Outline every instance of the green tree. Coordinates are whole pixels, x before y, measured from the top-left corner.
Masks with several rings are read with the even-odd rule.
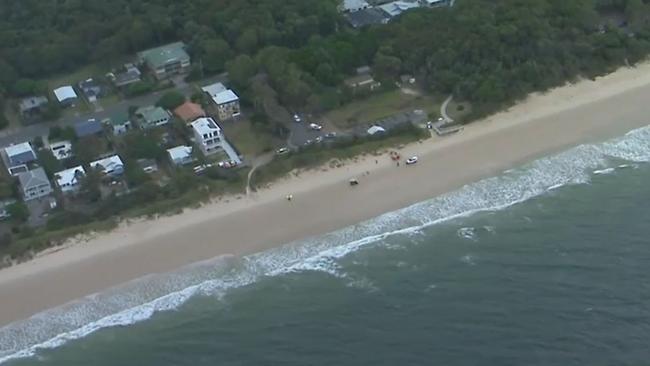
[[[19,201],[14,203],[7,206],[7,211],[13,221],[19,223],[23,223],[28,220],[30,215],[29,210],[23,202]]]
[[[164,157],[165,151],[159,144],[156,138],[151,134],[144,132],[134,132],[136,133],[131,133],[125,137],[125,151],[127,156],[133,159],[160,159]]]
[[[63,170],[63,168],[60,162],[53,154],[49,149],[42,149],[37,152],[39,162],[43,168],[50,179],[53,177],[56,172]]]
[[[78,161],[84,164],[88,164],[98,158],[102,154],[104,145],[103,141],[99,138],[95,136],[88,136],[75,142],[73,145],[73,150]]]
[[[222,39],[209,39],[204,42],[203,47],[203,56],[201,60],[206,73],[214,73],[224,71],[226,62],[232,57],[233,53],[227,42]]]
[[[400,72],[401,66],[401,61],[399,58],[378,53],[374,61],[374,71],[380,78],[385,79],[394,79],[398,77]]]
[[[125,178],[130,187],[137,187],[142,185],[150,181],[151,177],[141,169],[139,165],[134,161],[129,159],[125,163]]]
[[[25,78],[17,80],[13,86],[12,91],[13,94],[19,97],[22,97],[30,95],[34,93],[37,85],[35,81],[31,79]]]
[[[229,74],[230,79],[233,84],[242,89],[248,87],[250,80],[257,72],[257,65],[251,57],[247,55],[240,55],[232,61],[227,64],[227,70]]]
[[[101,198],[101,186],[102,174],[99,170],[95,169],[88,169],[85,176],[81,180],[81,185],[80,192],[83,197],[89,202],[98,202]]]
[[[58,103],[54,102],[48,102],[43,109],[42,113],[41,114],[44,120],[48,121],[52,121],[57,119],[61,117],[62,112],[60,107]]]
[[[172,110],[184,103],[186,101],[185,96],[181,93],[175,90],[171,90],[163,94],[159,100],[157,101],[156,105],[168,110]]]

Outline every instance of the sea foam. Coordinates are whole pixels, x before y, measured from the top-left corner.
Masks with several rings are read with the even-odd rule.
[[[317,271],[347,280],[347,274],[342,270],[338,260],[365,247],[380,245],[390,236],[416,234],[426,227],[483,211],[499,210],[535,197],[562,186],[589,182],[595,170],[606,171],[618,160],[638,163],[650,161],[650,126],[629,132],[625,136],[598,144],[582,145],[556,155],[537,160],[516,169],[511,169],[498,176],[467,185],[456,191],[392,212],[384,214],[374,219],[324,235],[290,243],[282,247],[240,258],[222,257],[194,264],[171,273],[149,276],[36,315],[26,320],[11,324],[0,329],[0,363],[12,359],[32,356],[40,349],[54,348],[107,327],[128,325],[148,319],[157,312],[176,309],[195,295],[224,296],[231,289],[249,285],[265,277],[289,275],[306,271]],[[352,279],[347,283],[357,287],[364,279]]]

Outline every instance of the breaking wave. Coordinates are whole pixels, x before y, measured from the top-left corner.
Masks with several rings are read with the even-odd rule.
[[[483,211],[500,210],[563,186],[589,182],[593,174],[610,172],[609,168],[619,169],[621,161],[638,163],[650,161],[650,127],[645,127],[604,143],[582,145],[559,154],[534,161],[520,168],[509,170],[502,175],[467,185],[458,190],[328,234],[291,243],[279,248],[239,258],[221,257],[187,266],[177,271],[164,274],[148,276],[39,314],[28,319],[0,328],[0,363],[11,359],[33,356],[37,350],[57,347],[106,327],[124,326],[145,320],[158,312],[177,308],[196,295],[223,297],[230,289],[249,285],[263,278],[286,275],[308,271],[317,271],[348,280],[348,285],[372,289],[373,285],[363,278],[349,278],[340,264],[340,258],[365,247],[383,245],[383,239],[391,236],[417,234],[425,227]],[[470,235],[467,229],[459,235]]]

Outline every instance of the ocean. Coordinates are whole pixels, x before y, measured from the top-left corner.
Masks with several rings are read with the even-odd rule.
[[[306,239],[280,248],[242,258],[216,258],[162,275],[150,276],[0,329],[0,359],[4,365],[315,365],[645,365],[650,357],[650,163],[650,128],[643,128],[603,143],[583,145],[466,186],[450,193],[320,237]]]

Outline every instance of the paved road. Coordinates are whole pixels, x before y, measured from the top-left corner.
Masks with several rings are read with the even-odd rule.
[[[100,111],[92,112],[76,117],[69,117],[56,122],[47,122],[35,124],[27,126],[20,126],[13,129],[8,129],[0,132],[0,147],[32,140],[39,136],[43,137],[49,135],[49,129],[53,126],[71,126],[79,122],[94,118],[100,121],[112,115],[119,113],[127,113],[130,106],[143,106],[155,104],[163,93],[172,89],[165,90],[142,96],[123,100],[113,105],[104,108]],[[194,92],[192,85],[182,82],[177,82],[175,89],[188,97]],[[223,74],[209,81],[214,82],[218,81],[227,82],[227,75]],[[209,83],[207,82],[202,82],[201,85]],[[101,104],[101,99],[97,102]]]
[[[440,112],[441,116],[445,121],[450,123],[454,121],[448,114],[447,111],[448,104],[453,100],[453,95],[451,95],[442,103]]]
[[[311,123],[322,124],[321,122],[313,119],[309,116],[304,115],[300,115],[301,119],[301,122],[289,121],[286,126],[290,129],[290,134],[286,145],[291,148],[303,147],[308,141],[314,142],[318,136],[322,136],[331,131],[326,131],[326,128],[320,131],[316,131],[308,127]]]

